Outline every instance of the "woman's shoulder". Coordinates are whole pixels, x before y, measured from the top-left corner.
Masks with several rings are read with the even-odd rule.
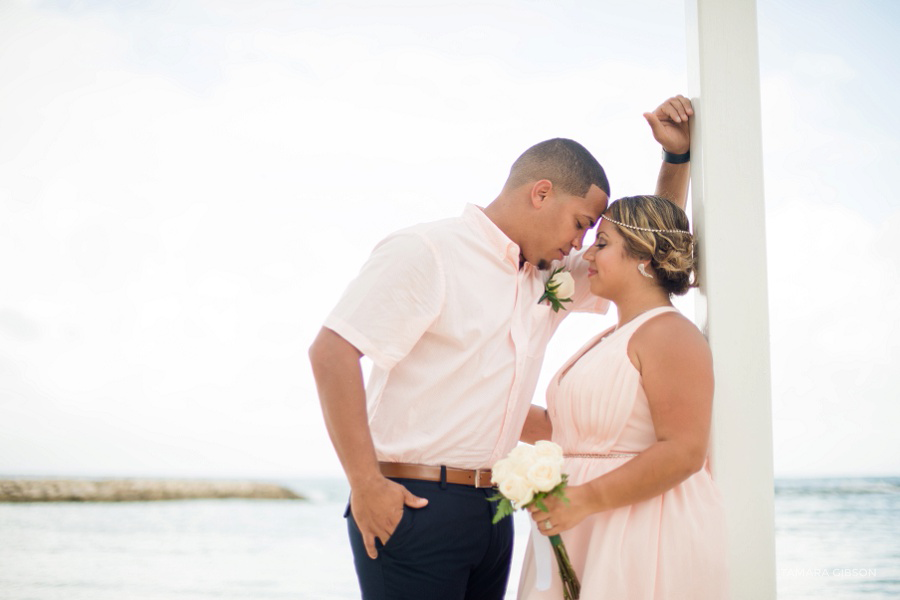
[[[638,327],[629,341],[628,351],[633,360],[645,356],[657,356],[661,358],[675,354],[681,355],[698,353],[702,355],[708,355],[709,349],[706,338],[695,324],[689,319],[677,311],[668,311],[652,317]]]
[[[641,333],[645,335],[664,335],[674,333],[682,333],[687,334],[690,332],[702,335],[696,325],[679,311],[676,309],[662,312],[652,316],[639,326],[634,335]]]

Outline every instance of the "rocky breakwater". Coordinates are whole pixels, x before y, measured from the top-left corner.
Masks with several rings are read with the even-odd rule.
[[[274,484],[249,482],[127,479],[108,480],[18,479],[0,480],[0,502],[62,502],[66,501],[99,502],[153,501],[162,500],[247,498],[252,499],[304,499],[286,487]]]

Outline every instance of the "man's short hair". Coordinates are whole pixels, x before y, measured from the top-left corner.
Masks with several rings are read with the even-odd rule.
[[[515,188],[527,183],[544,179],[548,180],[557,188],[566,193],[584,198],[592,185],[596,185],[609,196],[610,188],[604,169],[588,150],[576,141],[564,138],[554,138],[536,144],[524,152],[512,165],[506,187]]]

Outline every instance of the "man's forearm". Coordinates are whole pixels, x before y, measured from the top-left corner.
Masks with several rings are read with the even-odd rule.
[[[357,349],[333,331],[323,327],[309,352],[324,418],[329,435],[352,488],[353,487],[380,475],[367,416],[365,392],[361,367],[359,360],[361,356]]]
[[[656,195],[663,197],[678,205],[682,209],[686,208],[687,197],[690,180],[690,162],[679,164],[674,164],[663,161],[661,166],[657,182],[656,191]]]
[[[654,137],[664,151],[676,155],[681,155],[689,152],[691,145],[690,121],[694,113],[691,101],[684,96],[678,95],[665,100],[653,113],[644,113],[645,118],[650,126]],[[661,166],[657,182],[656,195],[666,198],[683,209],[686,207],[688,187],[690,180],[690,162],[675,164],[664,161]]]
[[[541,440],[550,440],[552,437],[552,424],[549,418],[547,410],[540,406],[532,405],[529,410],[522,432],[520,436],[520,441],[531,444]]]

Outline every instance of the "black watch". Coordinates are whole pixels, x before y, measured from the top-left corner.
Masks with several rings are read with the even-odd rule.
[[[690,151],[682,154],[677,154],[671,153],[663,149],[662,154],[663,161],[672,164],[681,164],[686,163],[690,161]]]

